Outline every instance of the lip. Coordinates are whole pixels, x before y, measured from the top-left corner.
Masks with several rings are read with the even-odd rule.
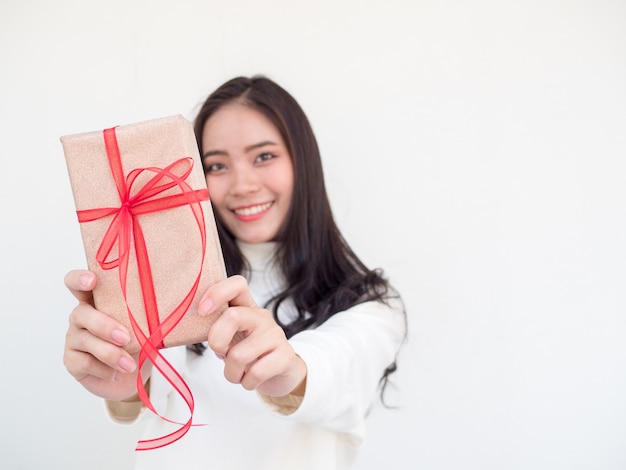
[[[237,219],[246,222],[254,221],[264,216],[271,208],[275,203],[272,201],[267,203],[252,204],[231,209],[231,211]]]

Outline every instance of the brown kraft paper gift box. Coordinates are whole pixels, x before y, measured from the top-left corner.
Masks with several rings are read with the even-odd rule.
[[[224,262],[195,137],[191,123],[182,116],[178,115],[115,127],[111,129],[63,136],[61,138],[77,212],[107,208],[114,208],[111,214],[80,222],[80,227],[89,269],[97,275],[97,284],[93,292],[96,308],[122,322],[131,333],[131,341],[126,348],[130,353],[139,352],[140,345],[133,332],[128,309],[146,336],[150,336],[145,301],[151,291],[140,279],[140,269],[144,272],[147,263],[150,272],[159,321],[168,327],[175,326],[157,347],[169,347],[206,341],[208,330],[216,316],[200,317],[197,313],[199,300],[209,286],[226,277]],[[147,195],[155,185],[168,185],[164,192],[146,196],[141,202],[166,200],[171,197],[185,200],[176,207],[169,207],[135,215],[126,236],[128,250],[120,249],[120,239],[108,243],[112,248],[103,261],[110,262],[122,257],[119,251],[128,253],[128,261],[112,269],[103,269],[97,256],[122,204],[122,193],[129,194],[131,212],[141,212],[140,208],[152,206],[138,202],[132,207],[133,197],[142,191]],[[111,131],[116,139],[123,177],[119,171],[116,183],[110,154]],[[165,320],[187,298],[192,300],[178,324]],[[137,225],[144,237],[147,262],[135,242],[143,237],[136,235]],[[154,184],[150,179],[175,162],[175,166]],[[126,273],[126,299],[120,282],[120,269]],[[206,246],[203,259],[202,230],[206,233]],[[192,196],[199,193],[206,194],[200,202]],[[109,133],[109,148],[105,143],[105,132]],[[119,189],[122,178],[126,193]],[[185,171],[191,171],[185,179]]]

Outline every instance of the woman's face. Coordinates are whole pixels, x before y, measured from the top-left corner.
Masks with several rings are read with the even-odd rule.
[[[212,205],[225,225],[238,240],[249,243],[260,243],[275,240],[285,220],[290,206],[294,180],[292,159],[278,130],[262,113],[239,103],[231,103],[224,106],[214,113],[204,125],[202,137],[203,146],[202,156],[207,173],[206,178]]]

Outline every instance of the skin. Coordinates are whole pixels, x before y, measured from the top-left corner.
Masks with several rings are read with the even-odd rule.
[[[242,104],[234,103],[222,107],[205,123],[203,134],[203,158],[207,172],[206,178],[213,206],[226,226],[237,239],[249,243],[261,243],[275,239],[289,210],[294,181],[292,160],[279,132],[263,114]]]
[[[229,104],[217,111],[206,123],[203,134],[203,157],[208,164],[207,182],[213,205],[235,237],[247,243],[260,243],[274,240],[287,215],[293,188],[293,170],[291,158],[276,128],[261,113],[240,104]],[[209,347],[224,363],[224,375],[226,379],[247,389],[278,397],[290,394],[303,396],[306,386],[306,364],[296,354],[270,312],[256,305],[244,276],[235,275],[213,285],[201,297],[199,315],[212,315],[215,306],[227,303],[228,307],[212,325],[207,338]],[[74,270],[65,275],[65,285],[79,302],[70,315],[64,353],[64,364],[69,373],[93,394],[114,401],[132,399],[136,392],[136,359],[123,349],[130,339],[129,331],[117,321],[94,308],[92,291],[98,281],[93,273],[85,270]],[[148,378],[151,366],[147,364],[141,376]]]

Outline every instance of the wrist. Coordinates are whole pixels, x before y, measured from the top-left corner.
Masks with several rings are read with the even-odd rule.
[[[298,383],[295,388],[288,394],[301,397],[305,396],[307,377],[307,369],[306,364],[300,356],[296,355],[296,376],[300,378]]]

